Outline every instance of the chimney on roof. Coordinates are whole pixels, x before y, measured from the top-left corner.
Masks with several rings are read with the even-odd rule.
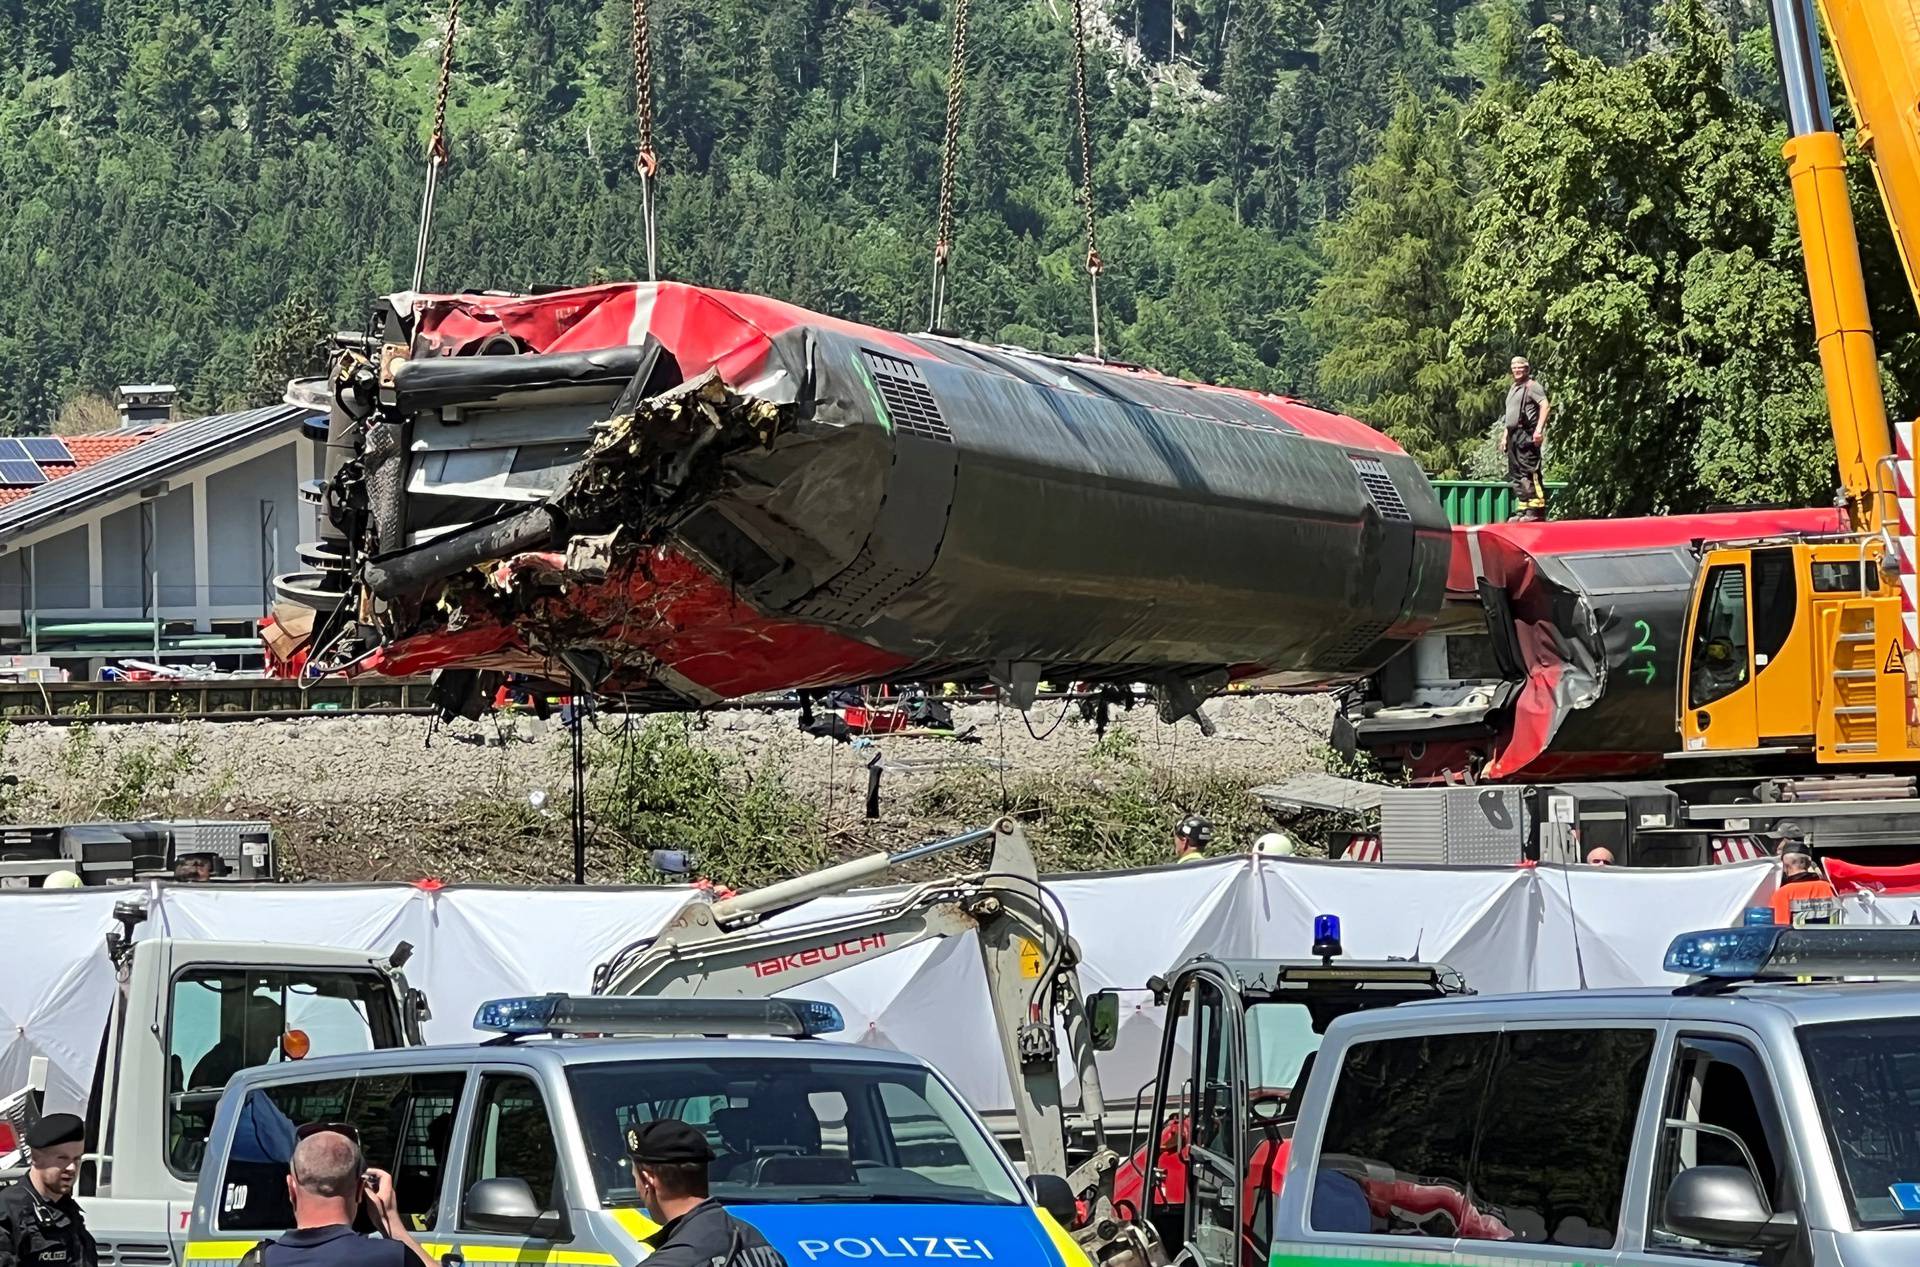
[[[172,384],[135,384],[122,386],[117,389],[119,411],[123,425],[132,426],[172,422],[178,389]]]

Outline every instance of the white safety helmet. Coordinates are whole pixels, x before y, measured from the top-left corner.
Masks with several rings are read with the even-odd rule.
[[[77,889],[83,887],[83,882],[76,872],[66,869],[50,872],[43,881],[43,887],[49,889]]]
[[[1256,853],[1278,856],[1293,856],[1296,852],[1296,845],[1287,833],[1280,831],[1273,831],[1261,835],[1255,842]]]

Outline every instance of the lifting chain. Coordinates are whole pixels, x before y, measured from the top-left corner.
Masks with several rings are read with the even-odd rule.
[[[655,189],[654,185],[659,166],[653,135],[653,74],[651,64],[650,18],[648,0],[632,0],[631,52],[638,127],[638,142],[635,159],[635,168],[641,182],[643,219],[648,281],[657,281],[657,231]]]
[[[426,178],[421,208],[412,288],[415,293],[421,292],[430,245],[431,226],[440,171],[450,156],[446,135],[446,120],[459,17],[460,0],[450,0],[443,42],[435,100],[432,133],[428,152]]]
[[[1103,266],[1098,248],[1094,193],[1094,174],[1090,136],[1090,107],[1086,84],[1086,41],[1085,0],[1072,0],[1073,72],[1081,171],[1080,201],[1083,209],[1086,246],[1085,264],[1089,279],[1093,353],[1096,358],[1103,358],[1098,283]]]
[[[935,333],[941,328],[947,292],[947,272],[952,249],[954,222],[954,194],[966,67],[969,0],[954,0],[953,24],[948,78],[941,174],[939,183],[931,306],[928,330]]]

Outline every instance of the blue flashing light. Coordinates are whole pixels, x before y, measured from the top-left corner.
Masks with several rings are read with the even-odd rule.
[[[1331,914],[1320,914],[1315,916],[1313,924],[1313,944],[1311,953],[1324,959],[1330,959],[1343,953],[1341,938],[1341,926],[1339,916]]]
[[[1760,926],[1774,926],[1776,922],[1772,908],[1764,906],[1746,907],[1743,913],[1742,925],[1747,927]]]
[[[1771,923],[1767,926],[1746,926],[1681,934],[1671,942],[1665,958],[1665,970],[1672,973],[1715,978],[1748,979],[1760,976],[1772,957],[1781,929]]]
[[[552,1032],[559,1005],[567,996],[560,994],[495,999],[484,1002],[477,1011],[473,1024],[474,1029],[507,1034],[539,1034]]]
[[[817,1000],[778,998],[664,999],[551,994],[502,998],[484,1002],[476,1012],[473,1028],[509,1036],[549,1035],[650,1036],[657,1037],[750,1035],[809,1038],[842,1032],[846,1024],[837,1006]]]

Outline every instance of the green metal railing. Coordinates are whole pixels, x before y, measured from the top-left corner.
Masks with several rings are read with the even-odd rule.
[[[1473,526],[1507,521],[1514,513],[1514,493],[1505,481],[1453,480],[1430,480],[1431,484],[1440,500],[1449,522],[1455,526]],[[1549,483],[1545,485],[1549,512],[1553,507],[1558,493],[1566,487],[1565,483]]]

